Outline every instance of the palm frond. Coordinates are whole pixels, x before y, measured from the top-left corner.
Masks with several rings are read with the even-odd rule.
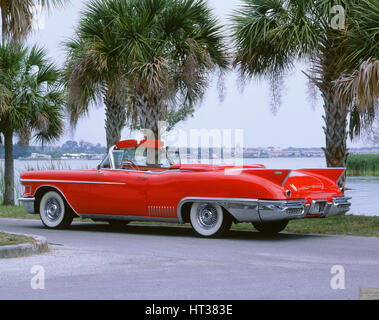
[[[114,95],[111,100],[128,107],[128,112],[134,125],[138,123],[136,108],[142,107],[139,102],[151,108],[155,108],[187,104],[194,105],[202,96],[208,85],[208,76],[217,69],[226,71],[230,62],[221,27],[204,0],[92,0],[86,5],[74,39],[67,44],[68,57],[66,65],[66,85],[68,89],[68,108],[74,123],[82,115],[88,114],[90,102],[97,98]]]
[[[0,131],[12,131],[19,134],[21,144],[27,144],[32,137],[36,136],[44,141],[56,139],[62,132],[62,127],[63,117],[62,113],[63,99],[63,93],[60,81],[60,72],[46,56],[46,52],[43,48],[34,47],[29,50],[21,46],[14,47],[7,43],[0,47],[0,82],[2,87],[1,94],[4,90],[4,95],[0,94],[0,97],[7,97],[5,106],[0,108]],[[11,93],[8,98],[7,91]]]
[[[341,100],[350,101],[354,101],[358,110],[362,112],[377,105],[379,97],[379,60],[373,59],[368,59],[367,61],[363,62],[359,69],[349,76],[342,76],[336,83],[337,91]]]
[[[275,75],[282,74],[291,69],[295,60],[305,58],[317,48],[319,41],[319,33],[320,24],[316,20],[311,11],[309,1],[261,0],[244,0],[240,9],[236,10],[231,17],[232,25],[232,36],[236,50],[234,62],[234,66],[238,68],[242,76],[255,77],[264,76],[268,74]]]
[[[32,29],[34,14],[34,10],[37,4],[49,10],[53,7],[58,7],[68,2],[68,0],[1,0],[0,4],[2,27],[2,34],[3,38],[17,44],[21,40],[25,39]]]

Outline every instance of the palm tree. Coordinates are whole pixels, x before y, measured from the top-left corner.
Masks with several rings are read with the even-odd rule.
[[[32,28],[34,15],[34,10],[37,5],[39,5],[43,8],[49,9],[53,6],[58,6],[63,4],[66,0],[1,0],[0,4],[2,27],[2,40],[7,39],[12,42],[16,43],[25,38]]]
[[[364,19],[365,11],[351,16],[352,9],[362,1],[358,0],[333,1],[327,0],[314,1],[302,0],[292,1],[282,0],[243,0],[244,4],[240,10],[236,11],[232,18],[233,24],[233,37],[236,50],[234,64],[239,70],[243,77],[258,77],[267,76],[272,79],[279,79],[289,70],[293,67],[295,62],[300,60],[312,62],[308,76],[310,80],[320,91],[324,102],[326,146],[324,150],[328,167],[345,167],[348,151],[346,146],[347,134],[347,119],[349,112],[349,102],[336,93],[335,83],[345,72],[348,66],[344,63],[339,63],[346,54],[346,42],[351,36],[352,27],[348,33],[346,28],[339,30],[333,27],[330,21],[332,5],[343,5],[347,13],[346,20],[346,27],[350,26]],[[377,0],[363,0],[368,4],[377,9],[378,5]],[[371,22],[377,24],[377,20]],[[357,54],[357,50],[351,54]]]
[[[105,129],[108,149],[120,140],[122,130],[126,123],[126,100],[127,96],[125,92],[125,66],[120,54],[120,38],[114,31],[114,23],[115,17],[108,6],[108,1],[92,1],[85,7],[75,38],[65,43],[67,51],[67,58],[64,72],[68,94],[67,101],[67,110],[70,115],[70,121],[72,128],[76,126],[79,119],[88,114],[90,105],[104,103],[106,111]]]
[[[366,0],[362,0],[357,5],[352,8],[349,14],[353,23],[348,25],[346,32],[348,36],[343,43],[345,52],[338,63],[345,67],[344,73],[335,83],[338,96],[340,100],[345,101],[349,105],[350,113],[350,133],[351,139],[360,135],[361,129],[369,130],[373,122],[378,115],[379,81],[379,3]]]
[[[4,138],[5,160],[4,175],[5,182],[4,205],[14,205],[14,177],[13,142],[14,136],[18,136],[20,143],[26,145],[32,138],[43,143],[55,141],[63,131],[63,115],[62,108],[64,97],[60,84],[60,72],[47,58],[44,50],[35,46],[29,50],[21,45],[16,47],[11,43],[0,45],[0,131]]]
[[[127,114],[132,128],[149,128],[158,137],[158,122],[167,120],[167,113],[179,106],[189,111],[201,99],[208,84],[209,75],[216,70],[225,71],[228,66],[228,58],[220,26],[203,0],[94,0],[87,6],[77,32],[76,38],[67,44],[69,54],[67,65],[67,70],[72,122],[88,112],[88,104],[102,97],[107,111],[106,127],[108,148],[116,142],[126,119],[123,115]]]

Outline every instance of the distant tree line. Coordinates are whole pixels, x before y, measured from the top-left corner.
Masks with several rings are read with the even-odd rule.
[[[37,153],[49,155],[53,158],[61,158],[65,154],[70,153],[81,154],[79,153],[98,154],[103,154],[106,152],[106,148],[99,143],[95,144],[81,140],[79,142],[71,140],[67,140],[62,146],[50,146],[46,147],[36,146],[24,146],[20,144],[14,144],[14,158],[17,159],[30,157],[33,153]],[[4,146],[0,146],[0,158],[3,159],[5,155]]]

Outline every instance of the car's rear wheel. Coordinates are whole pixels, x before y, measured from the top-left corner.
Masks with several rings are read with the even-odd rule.
[[[48,228],[55,229],[68,227],[71,223],[74,217],[70,209],[67,205],[65,201],[59,193],[54,191],[49,191],[42,196],[39,206],[40,210],[40,217],[43,224]]]
[[[259,232],[267,234],[276,234],[284,230],[288,224],[289,221],[271,221],[273,222],[268,222],[262,223],[254,222],[252,223],[253,225]]]
[[[218,204],[212,203],[202,203],[196,202],[192,204],[190,214],[190,221],[193,228],[195,232],[199,235],[203,237],[218,237],[222,235],[230,229],[232,222],[232,218],[228,213],[224,212],[222,208]]]

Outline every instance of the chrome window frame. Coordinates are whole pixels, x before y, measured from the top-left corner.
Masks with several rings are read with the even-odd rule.
[[[162,172],[142,171],[124,169],[120,169],[116,168],[114,156],[114,152],[116,149],[116,145],[110,148],[109,151],[99,165],[98,165],[100,170],[106,170],[119,171],[132,172],[153,173],[159,173],[157,174],[163,173],[169,171],[179,171],[181,170],[175,169],[173,170],[168,167],[162,167]],[[168,152],[167,147],[165,148],[161,148],[165,153],[166,158],[170,165],[175,165],[175,163],[172,163],[172,159],[170,157]],[[101,167],[105,160],[109,155],[110,163],[110,168],[103,168]],[[119,149],[117,150],[121,150],[123,149]]]

